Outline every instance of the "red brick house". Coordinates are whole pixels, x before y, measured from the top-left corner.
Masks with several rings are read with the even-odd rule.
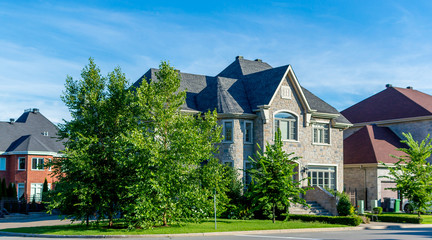
[[[60,151],[64,149],[63,143],[57,139],[58,128],[50,121],[41,114],[37,108],[26,110],[17,120],[11,119],[7,122],[0,122],[0,179],[6,178],[6,184],[14,183],[17,189],[18,198],[24,197],[28,201],[41,201],[41,196],[43,183],[46,178],[51,189],[52,183],[56,181],[51,175],[51,170],[43,166],[55,157],[60,156]]]
[[[411,87],[404,88],[394,87],[388,84],[384,90],[340,112],[354,125],[344,132],[344,189],[349,192],[356,192],[358,200],[365,200],[366,207],[370,210],[371,200],[377,200],[381,203],[384,198],[398,198],[398,193],[387,189],[395,186],[395,183],[381,177],[388,175],[388,170],[382,163],[392,166],[397,160],[389,155],[401,156],[402,152],[395,150],[406,146],[399,142],[404,138],[402,133],[411,133],[415,140],[420,141],[424,139],[428,134],[432,133],[432,96],[416,90]]]

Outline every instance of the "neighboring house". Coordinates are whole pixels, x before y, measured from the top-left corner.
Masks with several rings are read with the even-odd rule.
[[[258,149],[256,145],[264,146],[268,142],[273,143],[275,129],[280,128],[284,145],[284,150],[289,153],[294,152],[296,156],[300,156],[298,172],[301,178],[309,176],[311,185],[325,187],[341,191],[343,187],[343,130],[352,125],[337,110],[301,86],[290,65],[273,68],[268,64],[258,59],[251,61],[239,56],[235,61],[214,77],[180,72],[181,82],[180,90],[187,90],[186,104],[182,107],[183,111],[198,113],[216,109],[219,121],[223,128],[224,139],[220,146],[218,157],[221,163],[230,165],[237,169],[248,169],[251,165],[249,159]],[[133,85],[138,86],[145,79],[156,79],[155,73],[158,69],[151,69]],[[251,180],[240,170],[240,176],[247,182]]]
[[[399,142],[404,138],[402,133],[411,133],[416,141],[421,141],[432,132],[432,96],[413,89],[412,87],[402,88],[394,87],[388,84],[384,90],[340,112],[354,125],[344,132],[344,187],[346,191],[357,195],[357,200],[365,200],[366,207],[370,210],[371,200],[378,200],[381,204],[385,198],[398,198],[398,193],[387,189],[396,186],[394,182],[382,177],[388,175],[388,170],[380,162],[390,165],[390,166],[398,160],[389,156],[390,154],[399,156],[403,153],[395,149],[407,146]]]
[[[59,156],[59,152],[64,149],[63,143],[57,139],[58,128],[40,113],[38,109],[34,108],[25,111],[16,121],[12,119],[8,122],[0,122],[0,179],[6,178],[6,184],[14,183],[17,189],[18,199],[23,197],[28,201],[32,201],[33,199],[37,202],[41,200],[42,187],[45,179],[47,179],[50,188],[55,179],[51,176],[51,170],[42,166],[54,157]]]

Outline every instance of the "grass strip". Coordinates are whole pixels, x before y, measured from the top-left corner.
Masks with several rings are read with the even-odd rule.
[[[186,223],[174,225],[167,227],[156,227],[152,229],[135,229],[131,230],[114,228],[107,228],[106,224],[102,223],[98,225],[92,225],[88,227],[78,223],[67,225],[50,226],[40,227],[12,228],[0,230],[6,232],[41,234],[58,235],[128,235],[161,234],[199,233],[210,232],[242,231],[263,230],[288,229],[315,228],[347,227],[347,225],[335,224],[330,224],[318,222],[286,221],[277,221],[273,224],[271,220],[242,220],[220,219],[217,223],[217,231],[215,228],[213,221],[205,221],[201,223]]]

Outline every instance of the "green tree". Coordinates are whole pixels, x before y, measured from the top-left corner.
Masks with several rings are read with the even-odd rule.
[[[10,182],[7,188],[6,193],[6,197],[11,198],[15,197],[14,196],[14,190],[16,193],[16,190],[14,184],[11,182]]]
[[[426,160],[431,156],[432,150],[432,139],[430,139],[428,135],[425,139],[420,142],[415,141],[410,133],[402,133],[407,140],[400,141],[406,144],[409,148],[401,148],[397,150],[407,154],[400,157],[391,156],[399,160],[393,166],[389,166],[383,163],[383,165],[387,166],[389,171],[389,175],[384,177],[392,180],[396,183],[396,187],[392,189],[400,191],[401,195],[410,200],[415,211],[416,209],[420,218],[420,212],[425,211],[430,205],[432,201],[432,165]]]
[[[293,157],[294,153],[285,153],[282,148],[283,146],[280,130],[278,130],[275,135],[275,139],[274,144],[267,143],[266,150],[263,155],[259,146],[259,150],[253,158],[250,158],[254,166],[249,171],[252,177],[252,181],[249,187],[248,194],[252,200],[255,210],[266,210],[265,214],[272,219],[274,224],[276,219],[277,209],[287,212],[291,203],[307,204],[304,198],[299,197],[307,191],[301,187],[300,181],[295,180],[293,176],[297,173],[294,170],[297,165],[296,161],[300,157]]]
[[[129,172],[134,172],[130,165],[125,164],[133,153],[128,150],[129,136],[131,125],[136,125],[135,110],[136,103],[134,94],[129,90],[129,84],[121,70],[117,68],[105,77],[101,75],[99,69],[91,58],[89,63],[82,71],[80,80],[76,81],[70,77],[66,78],[65,90],[61,98],[68,108],[73,119],[59,126],[61,138],[66,140],[65,146],[64,157],[55,160],[51,163],[53,174],[59,178],[56,190],[51,194],[53,198],[50,209],[59,208],[75,219],[89,222],[89,217],[94,216],[99,220],[103,218],[108,218],[109,226],[113,226],[113,218],[127,202],[128,189],[125,187],[134,182],[129,178]]]
[[[132,143],[135,147],[134,152],[140,152],[135,157],[130,159],[131,163],[135,168],[133,172],[136,182],[128,190],[135,200],[125,215],[132,225],[142,227],[157,225],[167,225],[181,219],[196,220],[210,215],[213,208],[212,199],[215,189],[218,194],[219,203],[226,200],[224,193],[226,188],[222,178],[223,174],[223,168],[214,157],[217,150],[216,145],[221,139],[221,130],[218,126],[216,112],[208,112],[203,115],[193,115],[182,113],[179,108],[185,103],[185,91],[178,91],[180,84],[180,79],[177,71],[166,63],[162,62],[159,70],[156,74],[157,79],[145,79],[136,91],[140,112],[138,120],[142,125],[132,133]],[[144,133],[138,129],[148,129]]]
[[[118,67],[106,77],[102,76],[94,61],[90,58],[90,63],[82,70],[81,80],[75,81],[69,76],[66,81],[66,89],[62,98],[71,112],[72,120],[61,125],[61,138],[66,140],[64,157],[54,160],[51,164],[54,174],[60,179],[51,195],[53,200],[50,204],[50,209],[59,208],[73,218],[88,223],[90,217],[95,216],[97,220],[108,218],[110,228],[114,219],[120,212],[132,227],[149,227],[159,224],[166,225],[181,218],[196,220],[209,215],[212,209],[212,198],[215,188],[224,202],[225,185],[221,178],[222,167],[213,156],[216,151],[215,143],[220,142],[220,129],[217,125],[216,113],[207,113],[201,116],[181,113],[180,108],[185,101],[185,92],[179,92],[180,81],[177,71],[163,61],[156,79],[143,81],[140,87],[131,87]]]
[[[47,179],[45,178],[43,185],[42,192],[43,193],[47,193],[49,191]]]
[[[0,198],[3,197],[7,197],[7,187],[5,178],[3,178],[1,182],[0,193]]]

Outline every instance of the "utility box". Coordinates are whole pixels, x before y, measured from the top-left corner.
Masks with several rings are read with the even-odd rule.
[[[358,209],[358,214],[364,214],[364,200],[358,200],[358,207],[357,211]]]
[[[378,200],[371,200],[371,210],[374,210],[372,209],[378,207]]]

